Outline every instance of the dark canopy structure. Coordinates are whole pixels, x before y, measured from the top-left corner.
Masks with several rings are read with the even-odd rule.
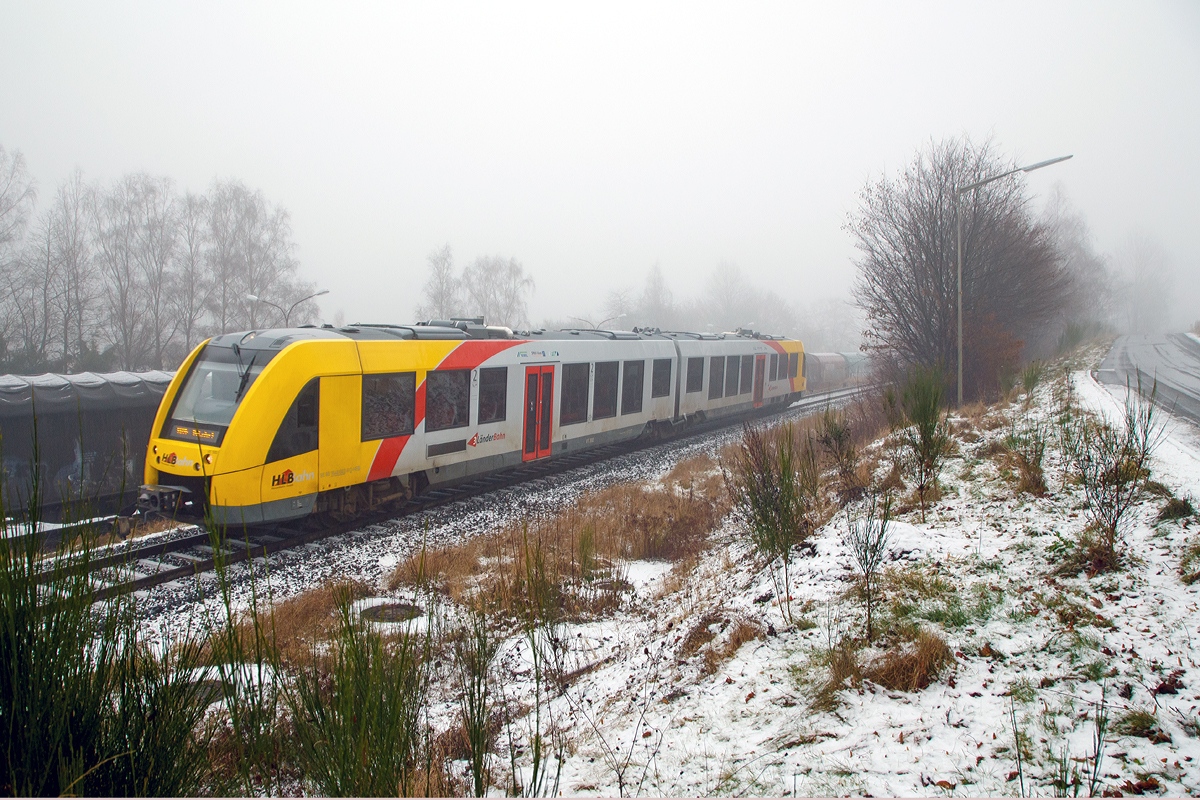
[[[0,464],[3,470],[3,497],[7,511],[28,501],[35,467],[41,477],[43,503],[48,505],[78,501],[108,503],[124,494],[133,497],[141,481],[144,457],[154,416],[173,375],[165,371],[26,376],[0,375]]]

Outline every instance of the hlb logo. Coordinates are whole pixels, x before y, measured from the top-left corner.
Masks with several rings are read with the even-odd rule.
[[[289,468],[280,474],[272,477],[272,487],[280,487],[303,481],[311,480],[314,476],[313,472],[303,471],[297,473]]]

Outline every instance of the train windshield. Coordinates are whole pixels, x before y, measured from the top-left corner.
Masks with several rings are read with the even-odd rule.
[[[209,344],[194,363],[177,397],[163,433],[170,438],[202,441],[218,445],[224,430],[230,423],[240,403],[262,370],[279,351],[250,350],[216,346]]]

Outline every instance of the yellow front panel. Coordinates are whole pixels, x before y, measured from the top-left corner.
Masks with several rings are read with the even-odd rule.
[[[258,505],[262,498],[261,487],[264,468],[259,466],[247,470],[213,477],[211,484],[212,505],[227,506]]]
[[[167,389],[156,413],[147,450],[144,471],[144,481],[148,484],[160,483],[153,446],[158,445],[161,456],[164,446],[169,450],[178,442],[160,439],[159,435],[172,405],[192,364],[210,340],[205,340],[192,351],[179,367]]]
[[[370,341],[358,342],[363,373],[376,373],[406,371],[421,371],[433,369],[453,350],[463,342],[449,339],[448,341],[406,341],[402,342]],[[424,376],[419,374],[417,380],[419,385]]]
[[[359,363],[354,341],[299,341],[288,347],[269,363],[247,392],[227,433],[221,449],[221,466],[223,471],[234,472],[263,464],[272,441],[287,411],[305,384],[314,376],[343,373],[358,373]],[[322,398],[322,427],[325,415],[324,402]]]
[[[280,461],[274,462],[262,471],[261,488],[261,498],[264,503],[313,493],[317,491],[318,452],[313,451]]]
[[[325,377],[321,378],[319,411],[320,415],[319,430],[320,451],[318,484],[321,491],[364,482],[371,462],[362,460],[361,430],[361,375]]]

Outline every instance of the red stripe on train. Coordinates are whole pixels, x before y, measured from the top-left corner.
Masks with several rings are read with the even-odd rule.
[[[465,342],[454,349],[437,365],[436,369],[474,369],[484,362],[497,354],[517,345],[526,344],[526,340],[489,340]],[[406,435],[382,440],[369,469],[367,480],[371,481],[391,476],[399,458],[411,437]],[[423,380],[416,390],[414,427],[421,424],[425,417],[425,384]]]

